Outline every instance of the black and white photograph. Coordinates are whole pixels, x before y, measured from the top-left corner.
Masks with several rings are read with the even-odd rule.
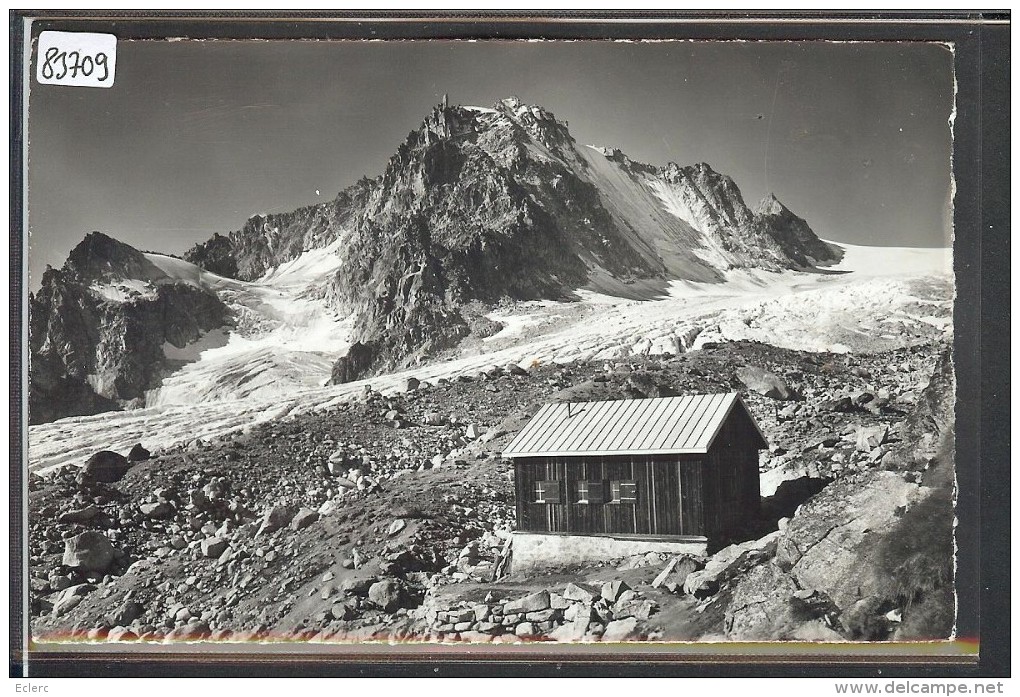
[[[50,651],[314,647],[318,650],[514,650],[659,651],[759,642],[835,651],[876,642],[952,656],[977,650],[958,635],[954,331],[954,122],[957,96],[953,45],[934,41],[117,40],[114,56],[58,46],[33,54],[26,90],[26,621],[32,646]],[[90,81],[63,85],[62,72]]]

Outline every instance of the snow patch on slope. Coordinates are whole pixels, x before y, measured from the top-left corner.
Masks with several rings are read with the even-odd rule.
[[[187,362],[183,367],[164,379],[160,387],[146,393],[146,407],[156,407],[279,397],[324,384],[330,377],[333,362],[349,348],[350,320],[328,310],[322,299],[324,285],[339,266],[338,252],[344,241],[343,236],[327,247],[308,251],[270,271],[255,282],[246,282],[222,277],[182,260],[153,254],[146,256],[172,279],[214,291],[231,310],[233,325],[207,334],[182,349],[165,344],[164,351],[168,358]]]
[[[192,362],[200,359],[202,353],[208,350],[224,346],[229,340],[229,333],[223,328],[207,332],[199,338],[183,347],[178,347],[168,342],[164,342],[163,351],[166,358],[175,361]]]
[[[145,258],[166,274],[170,282],[186,283],[195,287],[216,290],[243,286],[244,282],[226,278],[205,270],[182,259],[155,253],[144,253]]]
[[[659,179],[652,178],[647,181],[649,187],[662,204],[666,211],[697,230],[705,225],[693,212],[688,201],[684,198],[679,190],[671,186],[666,182]],[[706,234],[701,241],[703,248],[691,250],[697,257],[714,267],[726,269],[732,261],[711,235]]]
[[[294,259],[270,270],[254,283],[263,286],[271,286],[279,289],[302,290],[319,286],[337,271],[341,264],[340,251],[348,240],[348,235],[342,233],[335,241],[324,247],[305,251]]]
[[[103,284],[94,283],[90,286],[89,290],[109,301],[117,303],[123,303],[138,299],[151,299],[155,297],[155,289],[150,283],[136,279],[125,279],[112,283]]]

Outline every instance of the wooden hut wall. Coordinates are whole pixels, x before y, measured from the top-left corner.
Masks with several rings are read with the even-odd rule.
[[[744,408],[738,405],[723,424],[707,455],[666,455],[535,457],[515,459],[518,529],[523,531],[586,534],[648,535],[659,536],[697,535],[719,540],[737,531],[745,521],[759,513],[758,449],[767,447]],[[578,503],[575,485],[580,481],[605,483],[604,502]],[[633,502],[610,503],[610,484],[613,480],[635,482],[637,495]],[[556,503],[535,502],[537,482],[559,482],[559,495]]]
[[[703,456],[688,456],[681,459],[680,463],[681,483],[680,491],[681,495],[681,508],[682,516],[681,521],[683,534],[708,536],[705,524],[705,461]]]
[[[550,457],[522,458],[515,461],[518,527],[521,531],[590,534],[619,534],[669,536],[703,534],[703,458],[699,456],[637,456]],[[575,486],[580,481],[604,483],[606,503],[576,503]],[[612,480],[636,482],[637,497],[633,503],[610,503],[610,484]],[[553,481],[560,482],[558,503],[536,503],[535,498],[536,483]]]
[[[708,454],[706,471],[707,507],[705,517],[706,535],[715,538],[724,537],[737,531],[743,523],[759,514],[760,500],[758,462],[758,450],[763,443],[743,409],[736,409],[731,417],[725,422]]]

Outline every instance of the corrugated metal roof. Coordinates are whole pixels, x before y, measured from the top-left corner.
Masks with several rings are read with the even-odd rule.
[[[550,456],[673,453],[706,453],[734,406],[739,404],[747,411],[736,392],[723,394],[709,394],[645,399],[545,404],[502,453],[504,457]],[[751,419],[763,440],[767,441],[751,415]]]

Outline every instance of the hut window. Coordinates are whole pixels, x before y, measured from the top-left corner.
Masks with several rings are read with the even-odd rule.
[[[604,502],[604,486],[602,482],[577,481],[574,484],[574,502],[581,504],[600,504]]]
[[[537,481],[534,487],[535,503],[560,503],[560,482],[556,481]]]
[[[637,486],[635,481],[623,480],[611,480],[609,490],[609,502],[622,504],[626,503],[633,504],[637,503]]]
[[[589,483],[586,481],[574,481],[574,499],[576,503],[581,503],[586,504],[588,501]]]

